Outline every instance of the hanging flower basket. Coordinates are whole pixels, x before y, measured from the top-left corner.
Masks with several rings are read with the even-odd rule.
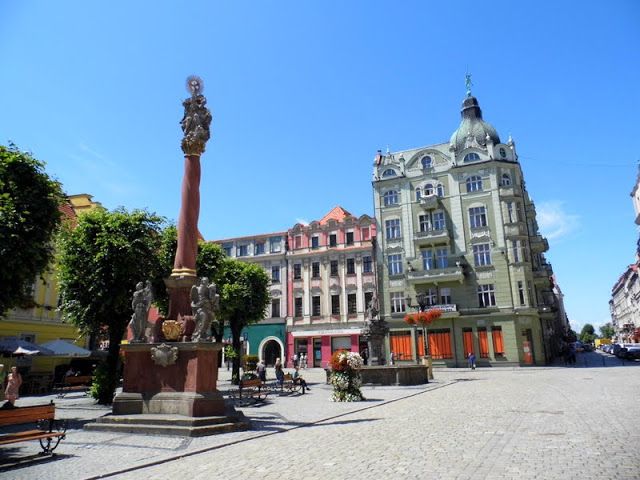
[[[362,357],[358,353],[348,352],[344,350],[335,351],[332,357],[331,364],[332,371],[331,378],[331,383],[334,390],[331,399],[332,401],[345,402],[362,401],[364,398],[360,390],[362,383],[360,375],[360,371],[364,364]]]

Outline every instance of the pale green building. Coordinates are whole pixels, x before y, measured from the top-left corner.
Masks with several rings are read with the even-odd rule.
[[[397,362],[413,362],[425,352],[421,329],[409,326],[404,320],[406,313],[417,310],[419,300],[423,309],[440,308],[444,314],[427,328],[428,350],[436,365],[465,366],[468,352],[474,352],[479,365],[545,364],[556,352],[563,332],[558,332],[557,301],[553,293],[552,269],[543,256],[549,244],[539,233],[534,205],[527,192],[514,141],[503,143],[495,129],[483,119],[477,99],[468,93],[462,104],[462,121],[449,142],[397,152],[378,153],[374,161],[373,186],[378,236],[376,249],[380,298],[380,313],[390,325],[387,346]]]

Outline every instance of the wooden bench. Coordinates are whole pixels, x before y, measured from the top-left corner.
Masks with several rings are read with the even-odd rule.
[[[288,373],[287,372],[284,376],[284,380],[280,390],[284,391],[285,390],[292,393],[297,392],[301,390],[301,386],[299,382],[294,382],[294,380],[292,374]]]
[[[260,379],[248,379],[244,380],[240,380],[239,389],[229,393],[233,397],[237,396],[240,401],[250,399],[257,401],[264,401],[270,392]]]
[[[85,391],[89,389],[93,380],[93,376],[87,375],[85,376],[65,376],[62,383],[58,385],[58,398],[63,398],[65,394],[74,391]]]
[[[0,409],[0,426],[18,425],[30,423],[36,423],[36,429],[19,432],[0,435],[0,445],[3,445],[38,439],[43,450],[42,454],[51,454],[66,435],[66,423],[63,421],[55,420],[55,406],[53,401],[47,405],[41,405]]]

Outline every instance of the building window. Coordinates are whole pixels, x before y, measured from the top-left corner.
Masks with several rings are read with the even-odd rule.
[[[501,186],[506,187],[511,186],[511,178],[509,174],[507,173],[503,173],[501,179]]]
[[[405,300],[403,292],[394,292],[390,294],[391,313],[400,313],[405,311]]]
[[[479,285],[477,291],[478,295],[479,307],[487,307],[496,306],[494,284],[488,284],[486,285]]]
[[[279,318],[280,316],[280,298],[276,298],[278,299],[272,299],[271,306],[271,317],[274,318]]]
[[[489,244],[478,244],[473,246],[473,250],[474,260],[475,266],[482,266],[491,265],[491,249]]]
[[[420,200],[422,196],[422,192],[420,188],[418,186],[415,191],[416,201],[420,201]]]
[[[320,278],[320,262],[313,262],[312,265],[312,278]]]
[[[492,330],[492,335],[494,354],[496,356],[504,356],[504,344],[503,339],[502,330],[500,326],[494,326],[490,329]]]
[[[296,235],[294,238],[294,248],[296,249],[300,249],[302,246],[302,236],[300,235]]]
[[[434,191],[434,189],[433,184],[429,183],[425,185],[423,191],[424,196],[428,196],[433,195]]]
[[[237,257],[243,257],[248,255],[248,246],[246,245],[238,245],[237,248]]]
[[[365,308],[369,308],[368,307],[373,298],[373,292],[365,292],[364,295],[364,304]]]
[[[413,344],[410,332],[406,331],[402,331],[398,332],[389,332],[390,351],[393,355],[393,358],[397,361],[404,361],[412,359],[412,344]]]
[[[272,283],[279,283],[280,281],[280,266],[272,266],[271,271],[271,279]]]
[[[479,327],[477,330],[478,336],[479,350],[479,354],[480,358],[488,358],[489,356],[488,340],[487,331],[485,327]]]
[[[329,237],[329,246],[332,247],[336,247],[337,245],[337,235],[335,234],[330,234]]]
[[[441,288],[440,291],[440,304],[452,304],[451,292],[451,288]]]
[[[473,207],[469,209],[469,214],[470,224],[471,228],[477,228],[486,227],[487,223],[486,210],[484,206],[479,207]]]
[[[436,249],[436,267],[440,269],[447,268],[448,266],[448,249],[446,248],[440,248]]]
[[[319,248],[319,237],[317,236],[312,236],[311,241],[311,247],[312,249],[316,249]]]
[[[430,331],[428,337],[429,349],[432,359],[451,359],[453,356],[451,345],[451,335],[449,329],[439,329]]]
[[[430,250],[421,250],[421,251],[423,270],[427,271],[435,268],[435,265],[432,251]]]
[[[500,155],[502,158],[506,158],[506,151],[505,149],[501,147],[499,150]]]
[[[471,353],[475,351],[473,344],[473,334],[471,328],[462,328],[463,338],[463,345],[464,353],[465,357]]]
[[[507,202],[507,213],[508,221],[509,223],[513,223],[517,221],[517,207],[515,203],[515,202],[511,201]]]
[[[427,169],[432,167],[432,159],[430,156],[426,155],[427,156],[422,157],[421,161],[422,167],[423,169]]]
[[[331,295],[331,311],[332,315],[340,315],[340,295]]]
[[[526,305],[526,303],[524,290],[524,286],[522,281],[518,281],[517,283],[519,299],[521,307]]]
[[[388,256],[388,265],[389,275],[399,275],[403,273],[402,258],[402,254],[393,254]]]
[[[320,300],[320,296],[312,296],[312,316],[317,317],[321,315]]]
[[[440,211],[437,211],[433,213],[433,229],[437,231],[440,231],[445,230],[446,226],[445,221],[445,217],[444,212]]]
[[[372,267],[373,265],[371,256],[365,256],[362,258],[363,268],[363,273],[372,273]]]
[[[346,261],[346,273],[349,275],[353,275],[356,273],[355,270],[355,259],[353,258],[348,258]]]
[[[227,257],[231,257],[232,256],[232,252],[233,244],[223,244],[223,248],[224,252]]]
[[[293,300],[295,300],[294,305],[294,316],[297,318],[301,318],[303,315],[303,298],[301,297],[297,297]]]
[[[354,232],[346,232],[346,245],[353,245],[354,243]]]
[[[479,161],[480,159],[480,157],[478,153],[472,152],[473,153],[469,153],[464,157],[463,162],[466,163],[470,162]]]
[[[294,274],[293,276],[294,280],[298,280],[302,278],[301,277],[302,265],[299,263],[297,263],[293,265]]]
[[[424,292],[427,305],[428,306],[433,306],[437,304],[437,289],[435,288],[429,288]]]
[[[482,178],[479,176],[472,176],[466,179],[466,189],[468,193],[472,192],[481,191],[483,190],[482,182]]]
[[[361,236],[363,241],[369,240],[370,236],[370,228],[368,227],[364,228],[362,228],[361,232]]]
[[[420,215],[419,218],[419,226],[420,232],[428,232],[430,229],[430,218],[428,214],[424,215]]]
[[[444,187],[442,184],[438,184],[436,188],[436,192],[438,197],[444,197],[445,192],[444,191]]]
[[[348,314],[356,314],[357,312],[357,296],[354,292],[353,294],[348,294],[347,297]]]
[[[332,276],[333,277],[338,276],[338,261],[336,260],[331,260],[330,263],[330,276]]]
[[[512,242],[513,262],[520,262],[520,240],[512,240]]]
[[[400,238],[400,219],[394,219],[390,220],[385,220],[385,226],[386,234],[388,239],[396,239]]]
[[[383,195],[383,205],[386,206],[397,205],[399,202],[399,198],[398,191],[394,190],[386,191]]]
[[[255,244],[255,255],[261,255],[265,253],[265,242],[260,242]]]
[[[273,253],[277,253],[281,251],[281,237],[274,237],[270,239],[270,252]]]
[[[396,172],[392,169],[387,169],[383,171],[382,176],[383,178],[396,176]]]

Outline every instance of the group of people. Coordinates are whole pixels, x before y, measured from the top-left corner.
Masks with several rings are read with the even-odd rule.
[[[0,400],[6,399],[6,401],[0,408],[4,409],[9,408],[15,408],[15,402],[19,397],[19,390],[22,383],[22,377],[16,366],[13,366],[6,379],[6,387],[4,391],[4,398],[0,398]],[[0,364],[0,386],[4,386],[5,382],[5,369],[3,364]],[[0,395],[2,394],[2,390],[0,387]]]
[[[280,358],[277,358],[274,366],[276,379],[276,384],[281,387],[283,387],[285,375],[282,362],[281,362]],[[293,382],[301,385],[303,394],[306,390],[310,390],[306,382],[299,373],[300,366],[294,360],[294,372],[292,375]],[[257,365],[256,370],[258,377],[262,382],[266,382],[266,365],[262,359]]]
[[[300,353],[299,356],[296,352],[293,357],[293,364],[294,368],[299,367],[305,369],[307,368],[307,357],[306,353]]]

